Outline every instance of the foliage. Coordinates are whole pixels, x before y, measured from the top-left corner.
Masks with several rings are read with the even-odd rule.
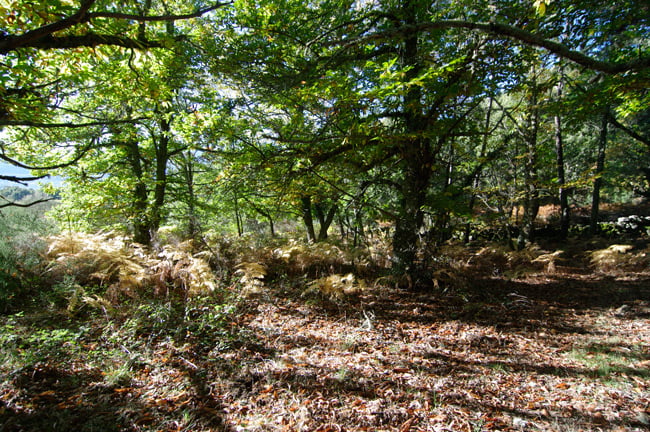
[[[267,273],[266,267],[262,264],[254,262],[244,262],[236,266],[235,274],[241,275],[239,282],[242,286],[241,294],[244,296],[252,296],[261,293],[264,287],[264,279]]]
[[[41,237],[53,231],[52,223],[43,216],[50,204],[40,204],[35,206],[26,208],[5,208],[0,211],[0,272],[0,312],[5,313],[23,306],[41,287],[49,285],[43,276],[46,264],[43,258],[47,246]],[[14,195],[15,199],[22,194],[24,199],[30,201],[33,194],[19,191]],[[3,189],[3,196],[8,195],[7,190]]]

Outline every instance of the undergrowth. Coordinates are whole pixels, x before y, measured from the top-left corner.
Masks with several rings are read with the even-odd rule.
[[[41,211],[39,206],[35,209],[12,208],[4,209],[0,213],[0,313],[6,313],[17,310],[24,306],[32,296],[36,295],[42,284],[42,273],[44,269],[42,257],[47,246],[43,237],[52,230],[51,224],[40,215]]]

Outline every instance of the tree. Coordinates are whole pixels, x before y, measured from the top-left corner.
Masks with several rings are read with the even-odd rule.
[[[104,125],[129,124],[134,122],[134,118],[97,116],[82,112],[77,113],[60,109],[64,100],[75,95],[75,89],[97,81],[93,69],[88,66],[96,59],[111,60],[110,51],[103,51],[100,47],[113,47],[130,50],[130,61],[137,56],[136,51],[171,47],[186,37],[181,34],[170,34],[167,30],[168,24],[200,17],[231,3],[191,4],[172,4],[150,0],[144,2],[130,1],[119,5],[101,0],[82,0],[78,6],[68,2],[51,2],[42,0],[34,2],[15,2],[10,6],[0,6],[0,14],[6,18],[0,29],[0,54],[4,66],[0,71],[0,129],[9,127],[91,129]],[[0,147],[0,159],[12,164],[37,171],[39,175],[20,177],[0,176],[0,179],[18,182],[31,181],[46,177],[48,171],[74,165],[90,149],[86,146],[75,149],[53,164],[25,164],[23,155],[5,140]]]
[[[476,134],[476,128],[464,122],[490,93],[506,92],[521,80],[540,47],[550,54],[545,61],[552,63],[560,56],[578,65],[610,74],[629,72],[631,82],[644,82],[648,63],[647,49],[638,55],[626,51],[637,42],[603,32],[592,38],[588,18],[597,19],[598,31],[622,25],[606,18],[610,10],[580,2],[576,5],[560,2],[534,10],[530,2],[507,2],[497,7],[478,9],[465,4],[427,5],[414,1],[368,3],[355,9],[347,2],[328,2],[306,5],[287,1],[255,6],[244,3],[225,20],[239,23],[240,29],[220,34],[223,45],[213,48],[214,52],[232,52],[225,67],[219,58],[217,68],[267,105],[296,108],[274,119],[284,121],[284,135],[275,134],[285,153],[308,160],[309,169],[345,155],[345,166],[362,173],[376,168],[385,175],[375,183],[391,189],[394,199],[385,211],[395,222],[393,269],[409,276],[414,286],[428,278],[420,272],[418,249],[426,214],[439,212],[440,230],[448,219],[440,198],[450,193],[454,153],[458,137]],[[540,115],[537,103],[541,91],[530,85],[530,112],[522,128],[527,158],[523,173],[527,189],[523,240],[530,240],[538,199],[538,181],[534,174]],[[630,3],[614,7],[627,20],[622,27],[639,34],[645,26]],[[601,56],[603,44],[620,43],[619,57]],[[315,128],[308,118],[326,112],[332,113]],[[307,226],[312,214],[306,211],[311,197],[305,195],[302,200]],[[324,124],[339,133],[322,134]],[[566,34],[561,43],[554,39],[559,34]],[[275,14],[278,8],[287,12],[283,15]],[[299,143],[313,143],[300,149]],[[521,50],[520,44],[533,48]]]

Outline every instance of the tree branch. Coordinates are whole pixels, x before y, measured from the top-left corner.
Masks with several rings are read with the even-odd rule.
[[[148,118],[143,117],[140,118],[121,120],[98,121],[82,123],[72,123],[68,122],[64,123],[43,123],[31,121],[7,120],[0,120],[0,127],[13,126],[21,126],[46,129],[59,128],[69,128],[71,129],[98,126],[102,126],[120,124],[135,124],[143,120],[148,120]]]
[[[0,40],[0,54],[5,54],[16,49],[30,44],[55,32],[67,29],[86,21],[85,16],[96,0],[84,0],[78,10],[72,15],[59,21],[42,26],[18,36],[11,35],[5,36]]]
[[[33,206],[37,204],[48,202],[54,200],[54,198],[49,198],[45,199],[41,199],[28,203],[23,203],[9,202],[4,204],[0,204],[0,209],[8,207],[16,207],[27,208]]]
[[[617,120],[611,111],[607,113],[610,123],[617,128],[621,130],[631,137],[641,142],[650,148],[650,138],[643,136],[624,125]]]
[[[29,177],[22,177],[12,176],[0,175],[0,180],[12,182],[27,186],[27,182],[39,180],[50,176],[47,174],[45,175]]]
[[[76,155],[69,161],[54,165],[41,167],[37,166],[32,166],[24,164],[14,159],[9,157],[2,153],[0,153],[0,160],[3,160],[8,163],[17,167],[30,170],[50,170],[68,167],[78,162],[95,144],[91,142],[92,143],[79,150],[77,155]],[[44,176],[27,179],[24,179],[24,181],[36,180],[50,175],[44,175]]]
[[[625,62],[610,62],[598,60],[580,52],[572,50],[566,45],[543,37],[508,24],[499,23],[471,22],[463,20],[440,20],[440,21],[421,23],[410,25],[405,25],[391,30],[380,32],[370,35],[345,41],[339,41],[329,45],[341,45],[348,47],[359,45],[376,39],[389,39],[398,36],[444,29],[458,28],[479,31],[513,39],[527,45],[543,48],[560,57],[568,59],[584,67],[609,74],[613,74],[630,71],[638,71],[650,68],[650,57],[643,57]]]
[[[187,14],[173,15],[149,16],[111,12],[91,12],[87,14],[88,19],[101,18],[109,18],[125,20],[131,20],[141,22],[153,22],[170,21],[185,20],[200,17],[207,13],[228,5],[232,5],[232,1],[219,3],[203,9],[200,9],[195,12]]]
[[[125,48],[140,49],[160,48],[165,47],[161,42],[135,39],[112,35],[105,35],[93,33],[88,33],[83,35],[57,36],[47,35],[16,47],[5,50],[0,40],[0,54],[5,54],[10,51],[20,48],[35,48],[43,50],[54,49],[66,49],[86,47],[94,47],[102,45],[108,45],[117,46]]]
[[[162,47],[161,42],[135,39],[114,35],[101,35],[92,33],[76,36],[53,36],[53,33],[68,29],[80,24],[89,22],[92,18],[109,18],[123,20],[132,20],[140,22],[169,21],[185,20],[202,16],[207,13],[232,3],[233,2],[218,3],[208,8],[200,9],[193,13],[174,15],[151,16],[128,14],[113,12],[88,12],[96,0],[85,0],[74,14],[68,17],[27,32],[21,35],[6,35],[0,37],[0,54],[6,54],[17,49],[27,47],[41,49],[92,47],[99,45],[113,45],[127,48],[142,49]]]

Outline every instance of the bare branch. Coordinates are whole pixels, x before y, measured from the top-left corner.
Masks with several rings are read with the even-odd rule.
[[[29,177],[24,177],[12,176],[0,175],[0,180],[12,182],[27,186],[27,182],[39,180],[44,178],[49,177],[49,173],[45,175]]]
[[[149,120],[145,117],[141,117],[141,118],[118,120],[98,121],[82,123],[72,123],[68,122],[64,123],[44,123],[29,121],[0,120],[0,127],[13,126],[21,126],[46,129],[59,128],[71,128],[71,129],[88,127],[121,124],[135,124],[143,120]]]
[[[54,198],[43,198],[45,199],[41,199],[28,203],[23,203],[9,202],[4,204],[0,204],[0,209],[10,207],[17,207],[26,208],[39,204],[47,202],[54,200]]]

